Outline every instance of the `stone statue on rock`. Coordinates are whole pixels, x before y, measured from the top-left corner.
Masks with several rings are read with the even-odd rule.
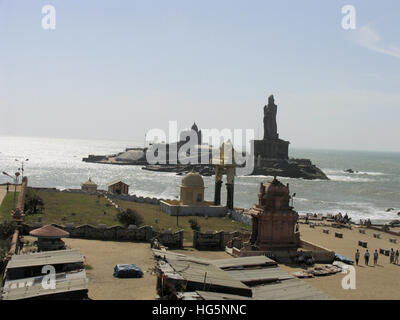
[[[277,124],[276,120],[277,110],[277,106],[274,101],[274,96],[270,95],[268,99],[268,105],[264,106],[264,140],[269,139],[278,139],[279,136],[277,132]]]

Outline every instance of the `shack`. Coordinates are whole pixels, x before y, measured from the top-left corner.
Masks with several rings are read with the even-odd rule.
[[[333,299],[320,290],[311,286],[280,268],[275,261],[265,256],[256,256],[213,260],[197,258],[165,251],[152,249],[156,259],[156,269],[158,274],[157,291],[161,299],[200,300],[272,300],[276,299],[285,300],[295,299],[306,300],[328,300]]]
[[[0,296],[1,300],[40,299],[88,299],[88,281],[84,267],[84,258],[78,249],[64,250],[26,254],[13,255],[5,268],[3,283],[4,283]],[[49,276],[49,271],[52,267],[54,271],[55,286],[53,288],[43,285],[43,283],[47,284],[47,280]]]
[[[120,194],[129,194],[129,185],[120,180],[116,180],[111,182],[108,184],[108,191],[109,193]]]

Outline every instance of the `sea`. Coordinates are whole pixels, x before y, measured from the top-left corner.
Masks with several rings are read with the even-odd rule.
[[[400,153],[390,152],[380,152],[301,149],[291,148],[289,157],[311,159],[311,161],[326,173],[330,180],[310,180],[286,178],[279,178],[284,184],[289,183],[290,193],[295,195],[293,202],[296,211],[300,213],[347,213],[354,222],[368,218],[377,223],[383,223],[400,218],[397,213],[400,212]],[[182,177],[172,173],[161,173],[142,170],[141,166],[111,165],[82,162],[82,158],[92,154],[100,155],[117,153],[123,151],[128,147],[143,146],[143,144],[132,141],[118,141],[23,137],[0,136],[0,172],[4,171],[12,175],[21,167],[21,160],[30,159],[24,162],[24,174],[29,177],[29,186],[59,188],[57,189],[80,188],[82,182],[86,181],[89,177],[98,184],[100,189],[106,189],[107,183],[116,179],[121,179],[130,185],[130,193],[140,196],[175,199],[179,197],[179,187]],[[240,208],[251,208],[256,202],[260,183],[270,181],[273,177],[263,176],[235,176],[234,205]],[[214,191],[214,177],[204,177],[206,187],[205,200],[212,200]],[[0,174],[0,184],[11,180],[8,176]],[[222,189],[222,202],[226,199],[225,187]],[[348,173],[343,170],[352,168],[356,173]],[[387,211],[390,207],[395,210]]]

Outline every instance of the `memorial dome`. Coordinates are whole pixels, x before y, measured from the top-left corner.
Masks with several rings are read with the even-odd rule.
[[[195,172],[190,172],[186,174],[182,180],[181,187],[198,188],[204,188],[204,181],[202,177],[199,173]]]

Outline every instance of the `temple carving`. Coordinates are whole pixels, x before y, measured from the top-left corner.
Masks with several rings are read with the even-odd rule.
[[[259,250],[271,250],[281,248],[298,248],[300,240],[299,233],[295,231],[298,215],[290,204],[289,185],[284,185],[275,178],[272,182],[265,184],[261,183],[258,196],[258,203],[254,208],[250,209],[249,213],[252,217],[252,236],[250,242],[251,245]]]

